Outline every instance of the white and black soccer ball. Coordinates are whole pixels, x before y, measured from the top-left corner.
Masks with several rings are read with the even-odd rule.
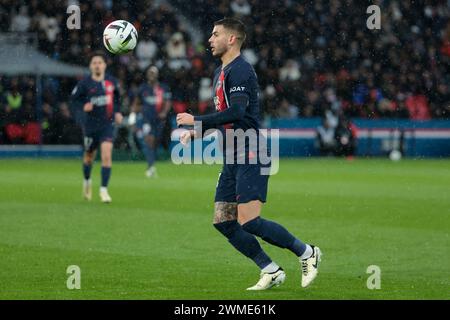
[[[134,26],[130,22],[123,20],[117,20],[112,22],[104,29],[103,36],[103,42],[105,46],[108,51],[114,54],[123,54],[131,51],[137,46],[138,35],[137,31]]]
[[[390,161],[391,160],[395,162],[400,161],[402,158],[402,153],[398,150],[392,150],[389,154]]]

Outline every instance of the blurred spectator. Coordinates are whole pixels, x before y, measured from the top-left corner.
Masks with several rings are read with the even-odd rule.
[[[6,141],[10,143],[15,143],[38,144],[40,141],[40,125],[37,121],[36,111],[34,105],[34,95],[31,89],[26,90],[24,97],[20,92],[20,84],[18,78],[12,78],[10,85],[10,89],[5,93],[4,106],[3,121],[5,137]]]
[[[341,117],[337,127],[336,126],[335,133],[336,146],[335,155],[340,156],[351,157],[355,155],[356,147],[356,128],[347,118]]]
[[[9,118],[10,122],[16,122],[20,121],[21,112],[22,110],[23,98],[20,92],[18,80],[17,78],[13,78],[10,85],[10,89],[5,93],[6,110],[7,118]]]
[[[31,22],[30,18],[28,15],[28,7],[26,6],[21,6],[18,13],[12,18],[10,30],[14,32],[27,32],[30,26],[30,22]]]
[[[251,13],[251,7],[247,0],[233,0],[231,3],[230,7],[234,14],[244,16],[250,15]]]
[[[320,151],[320,156],[334,156],[335,154],[337,144],[335,137],[335,128],[332,127],[327,119],[323,117],[322,125],[317,128],[317,133],[316,144]]]
[[[53,139],[53,134],[57,131],[53,127],[54,122],[53,117],[53,112],[52,108],[48,103],[44,103],[42,107],[41,127],[42,131],[42,140],[44,144],[50,144],[54,142]]]
[[[57,37],[60,31],[59,24],[60,20],[59,22],[56,17],[52,17],[48,18],[45,18],[41,20],[40,27],[45,33],[49,42],[54,43],[57,39]]]
[[[182,32],[175,32],[170,38],[166,46],[166,50],[168,59],[168,64],[169,68],[173,70],[177,70],[183,68],[189,69],[191,66],[189,62],[186,58],[187,58],[187,49],[185,41]]]
[[[408,109],[410,116],[411,119],[416,120],[426,120],[430,119],[430,114],[427,99],[423,94],[414,94],[412,95],[411,95],[407,98],[405,103]]]
[[[288,59],[282,68],[279,69],[279,77],[280,81],[295,81],[300,79],[301,75],[298,63],[294,60],[290,59]]]
[[[438,89],[431,98],[431,106],[432,112],[434,117],[442,117],[445,115],[450,115],[450,92],[449,87],[446,83],[442,83],[438,85]]]
[[[279,106],[276,111],[276,117],[280,118],[289,119],[294,119],[298,117],[299,110],[298,107],[292,104],[285,98],[283,98]]]
[[[168,58],[171,59],[186,58],[186,45],[184,41],[183,36],[181,32],[176,32],[176,33],[172,35],[168,42],[166,47]]]
[[[142,39],[140,39],[137,45],[136,51],[136,55],[139,61],[139,67],[141,70],[145,70],[149,65],[153,63],[153,61],[156,56],[158,49],[157,45],[156,44],[151,38],[148,34],[144,34]]]
[[[341,156],[350,157],[354,156],[356,149],[356,140],[357,132],[356,128],[349,120],[342,116],[340,116],[336,125],[330,123],[329,118],[325,117],[322,120],[322,125],[317,128],[316,146],[319,150],[321,156]]]
[[[378,104],[378,115],[382,118],[388,118],[393,116],[394,110],[394,106],[392,102],[388,99],[382,99]]]

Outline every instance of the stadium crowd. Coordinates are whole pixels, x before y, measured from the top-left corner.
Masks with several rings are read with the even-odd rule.
[[[172,0],[169,5],[151,0],[137,1],[37,1],[0,0],[0,32],[37,32],[39,49],[53,59],[86,66],[89,53],[103,48],[102,33],[105,26],[114,19],[123,19],[133,22],[139,32],[139,43],[133,54],[114,57],[110,55],[109,71],[120,80],[123,99],[123,110],[126,115],[140,84],[145,81],[144,72],[149,65],[156,65],[160,70],[160,78],[171,88],[173,113],[190,109],[199,114],[212,111],[211,75],[218,64],[209,54],[207,40],[214,21],[225,16],[241,18],[248,27],[248,39],[243,54],[254,66],[259,78],[264,116],[283,118],[322,117],[329,111],[340,117],[429,119],[434,118],[450,118],[450,5],[446,0],[423,1],[380,1],[382,18],[381,30],[369,30],[365,24],[368,17],[366,1],[318,0],[314,1],[272,0],[263,1],[251,0]],[[44,143],[72,143],[77,131],[72,110],[68,107],[67,100],[77,79],[45,77],[42,110],[36,111],[35,82],[33,77],[4,77],[0,76],[0,125],[3,133],[0,142],[37,142],[31,137],[26,137],[25,126],[41,121]],[[66,29],[67,6],[72,3],[81,5],[81,30]],[[193,25],[203,32],[203,41],[196,45],[179,21],[179,13],[184,14]]]

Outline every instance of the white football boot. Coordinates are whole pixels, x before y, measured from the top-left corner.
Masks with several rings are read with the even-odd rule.
[[[101,202],[106,203],[111,203],[112,201],[112,200],[106,188],[100,188],[100,195],[99,193],[101,200]]]
[[[84,180],[83,183],[83,195],[84,199],[90,201],[92,198],[92,182],[89,178],[89,180]]]
[[[247,288],[247,290],[253,291],[266,290],[271,288],[274,286],[278,286],[284,282],[286,277],[286,275],[283,269],[279,268],[278,270],[272,273],[269,273],[261,272],[260,279],[257,284],[251,287]]]
[[[304,259],[300,259],[300,263],[302,275],[302,282],[301,284],[303,288],[304,288],[310,285],[316,277],[318,273],[318,269],[322,254],[320,248],[315,246],[311,245],[313,252],[313,253],[310,258]]]
[[[156,169],[153,165],[152,167],[148,168],[145,174],[147,178],[157,178],[158,176]]]

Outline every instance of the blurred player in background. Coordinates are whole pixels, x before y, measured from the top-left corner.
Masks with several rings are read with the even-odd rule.
[[[299,259],[302,276],[302,287],[308,287],[317,275],[321,252],[319,248],[302,242],[278,223],[260,217],[262,205],[266,200],[269,176],[262,174],[261,170],[264,165],[259,161],[253,165],[247,160],[255,157],[254,153],[245,145],[246,164],[228,163],[226,158],[216,187],[214,225],[217,230],[222,233],[237,250],[252,260],[261,269],[260,280],[247,290],[265,290],[285,282],[285,272],[263,250],[255,236],[259,237],[273,245],[291,250]],[[222,65],[216,69],[214,76],[214,100],[217,112],[200,116],[183,113],[177,114],[177,125],[194,125],[194,121],[201,121],[203,128],[214,128],[238,131],[259,130],[260,112],[257,77],[253,68],[241,55],[241,47],[246,38],[245,27],[239,20],[227,18],[216,22],[209,41],[213,56],[221,59]],[[192,138],[202,134],[193,130],[185,130],[179,138],[184,145]],[[233,150],[225,150],[224,154],[230,152],[235,156],[239,148],[233,144]]]
[[[140,111],[142,114],[142,124],[137,123],[137,125],[142,132],[143,138],[139,139],[144,154],[146,158],[147,164],[146,176],[150,178],[157,177],[157,172],[154,165],[156,158],[156,153],[163,131],[171,105],[171,94],[167,86],[159,82],[159,69],[155,66],[150,66],[146,72],[146,77],[147,81],[140,86],[137,96],[133,104],[136,113]]]
[[[120,99],[118,81],[112,77],[105,74],[107,66],[105,56],[100,52],[96,52],[91,56],[89,66],[91,74],[80,80],[72,92],[72,102],[82,106],[84,114],[82,125],[84,146],[83,165],[83,173],[84,177],[83,188],[83,195],[86,200],[92,200],[92,187],[91,172],[98,148],[100,147],[102,168],[101,166],[101,185],[99,194],[102,202],[107,203],[112,201],[107,188],[111,174],[113,141],[113,123],[121,124],[123,117],[120,111]]]

